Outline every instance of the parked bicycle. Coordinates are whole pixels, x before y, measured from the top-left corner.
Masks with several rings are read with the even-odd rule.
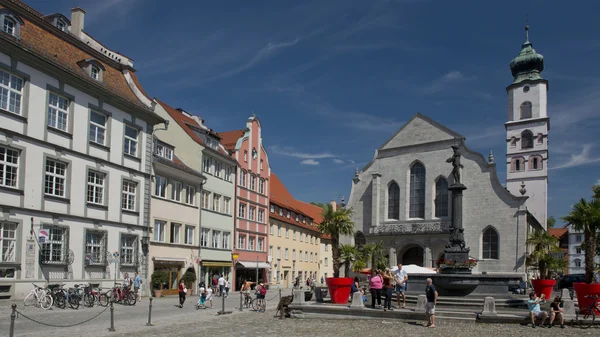
[[[114,302],[117,302],[126,305],[135,305],[137,300],[136,294],[127,287],[121,287],[121,285],[116,282],[110,294],[110,296]]]
[[[65,289],[63,288],[65,285],[64,283],[62,284],[58,284],[48,285],[49,290],[53,300],[53,304],[58,308],[63,309],[65,309],[66,305],[67,297],[67,293]]]
[[[587,308],[580,308],[576,316],[576,321],[579,326],[583,328],[588,328],[592,326],[595,322],[596,316],[600,316],[600,306],[598,305],[600,297],[599,295],[588,295],[584,297],[593,299],[593,301]]]
[[[53,305],[53,301],[52,297],[47,288],[40,287],[32,283],[34,287],[30,292],[24,299],[24,306],[31,305],[35,305],[40,307],[45,310],[49,309]]]
[[[254,298],[252,301],[252,307],[254,311],[261,312],[265,312],[266,310],[266,306],[267,302],[266,298]]]

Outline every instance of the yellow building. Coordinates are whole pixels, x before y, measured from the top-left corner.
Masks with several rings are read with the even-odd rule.
[[[271,267],[269,273],[269,284],[271,288],[292,288],[295,280],[299,277],[300,285],[306,286],[307,279],[314,278],[318,283],[320,279],[320,235],[316,223],[306,210],[306,205],[314,207],[294,199],[276,175],[271,173],[270,206],[269,218],[270,222],[269,237],[269,260]]]

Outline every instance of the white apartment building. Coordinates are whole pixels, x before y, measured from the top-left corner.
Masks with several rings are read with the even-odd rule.
[[[125,272],[139,271],[146,278],[145,258],[147,250],[149,216],[148,212],[151,164],[151,132],[154,125],[164,121],[152,111],[153,105],[138,86],[130,58],[106,48],[83,31],[85,10],[77,8],[72,10],[71,20],[60,14],[45,16],[19,1],[1,0],[0,5],[0,183],[0,293],[3,298],[20,299],[30,291],[32,283],[89,283],[109,286]]]
[[[569,274],[581,274],[585,273],[585,252],[582,247],[584,236],[583,232],[576,231],[568,224],[568,242]],[[596,264],[600,264],[600,256],[596,256],[595,261]]]
[[[202,173],[205,182],[197,190],[201,195],[197,198],[200,214],[195,241],[196,248],[193,254],[194,269],[200,275],[199,279],[208,283],[215,274],[222,275],[231,281],[234,225],[233,208],[235,197],[235,175],[237,163],[227,152],[220,142],[218,135],[212,130],[205,126],[203,120],[181,109],[175,109],[155,98],[157,104],[155,110],[158,115],[169,121],[168,131],[157,131],[156,135],[162,140],[175,148],[178,158],[193,170]]]

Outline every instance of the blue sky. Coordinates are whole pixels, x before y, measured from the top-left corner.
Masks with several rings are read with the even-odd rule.
[[[505,156],[506,87],[512,80],[508,64],[519,51],[524,39],[525,17],[529,18],[531,40],[535,49],[545,57],[544,78],[549,80],[550,149],[549,215],[564,216],[579,198],[591,196],[590,185],[600,181],[600,148],[598,132],[600,125],[600,74],[599,3],[594,1],[576,2],[531,0],[513,1],[326,0],[308,1],[224,1],[92,0],[28,0],[28,4],[46,14],[60,12],[70,17],[69,9],[78,5],[87,10],[84,29],[110,48],[133,58],[140,80],[149,94],[202,117],[211,128],[220,131],[243,128],[246,118],[255,112],[263,124],[263,135],[273,169],[297,199],[322,202],[348,195],[355,167],[362,167],[372,158],[374,151],[415,113],[420,112],[466,136],[468,146],[486,155],[492,150],[497,160]],[[498,165],[499,178],[504,182],[506,174],[504,165]]]

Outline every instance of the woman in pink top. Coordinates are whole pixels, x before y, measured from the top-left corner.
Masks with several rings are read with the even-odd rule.
[[[379,271],[372,269],[369,285],[370,290],[372,299],[372,303],[371,307],[375,309],[375,300],[377,299],[378,308],[379,307],[381,307],[381,297],[383,285],[383,279]]]

